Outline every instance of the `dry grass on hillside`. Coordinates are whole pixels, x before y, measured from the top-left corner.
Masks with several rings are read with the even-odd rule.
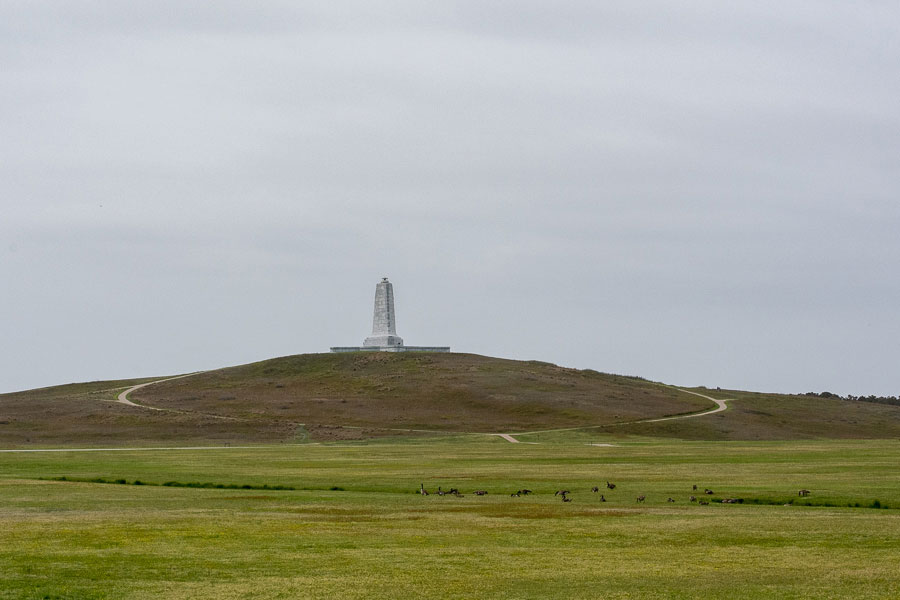
[[[35,445],[50,446],[196,443],[200,444],[320,441],[423,434],[419,430],[489,432],[611,423],[706,408],[706,401],[639,379],[564,368],[545,363],[515,361],[460,354],[359,354],[298,355],[214,371],[148,387],[132,394],[131,400],[167,410],[153,411],[115,403],[116,395],[124,388],[147,380],[128,380],[78,384],[0,395],[0,445],[7,447]]]
[[[210,372],[145,388],[134,394],[135,401],[153,406],[246,418],[275,418],[314,426],[335,425],[373,428],[430,429],[458,432],[495,432],[605,424],[707,409],[709,402],[641,379],[559,367],[546,363],[507,360],[468,354],[354,353],[299,355]]]
[[[900,406],[849,401],[838,398],[823,398],[800,395],[767,394],[729,390],[706,391],[698,388],[701,393],[713,394],[720,398],[733,398],[727,411],[699,418],[627,425],[618,429],[623,433],[660,437],[703,440],[783,440],[825,438],[834,439],[886,439],[900,437]]]
[[[145,380],[129,380],[71,385],[0,395],[0,443],[1,447],[275,443],[313,440],[324,441],[445,432],[511,432],[608,425],[594,430],[598,433],[632,434],[690,439],[900,438],[900,407],[803,396],[788,396],[721,390],[705,392],[716,397],[735,398],[725,412],[698,418],[629,425],[625,422],[710,409],[709,401],[641,379],[566,368],[536,361],[516,361],[465,354],[419,354],[355,353],[297,355],[213,371],[150,386],[132,394],[131,400],[166,410],[154,411],[114,402],[120,390]]]

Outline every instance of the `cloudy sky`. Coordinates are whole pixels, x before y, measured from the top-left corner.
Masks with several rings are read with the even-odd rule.
[[[411,2],[36,2],[4,0],[0,10],[0,392],[75,381],[173,374],[361,343],[369,332],[375,282],[388,275],[395,284],[398,332],[410,344],[449,344],[457,351],[544,361],[683,384],[772,391],[900,394],[900,9],[897,1],[580,2],[485,1]]]

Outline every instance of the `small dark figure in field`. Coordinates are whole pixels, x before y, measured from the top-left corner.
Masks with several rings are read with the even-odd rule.
[[[452,488],[446,493],[453,495],[459,496],[460,494],[458,489],[456,488]]]
[[[708,495],[711,495],[715,493],[711,490],[707,488],[704,493]]]
[[[701,505],[709,505],[709,502],[705,500],[700,500],[699,503]]]
[[[425,496],[429,495],[427,491],[424,487],[424,484],[421,484],[420,487],[420,494],[424,496]]]
[[[562,497],[562,501],[565,502],[571,502],[572,500],[573,499],[566,497],[568,496],[563,495]]]
[[[473,492],[473,493],[478,496],[483,496],[488,494],[488,492],[484,490],[477,490]]]
[[[692,489],[694,490],[692,491],[696,491],[698,488],[696,484],[694,484]]]
[[[604,496],[604,495],[601,494],[600,499],[601,502],[606,502],[606,500]]]
[[[564,497],[571,492],[568,490],[557,490],[554,495],[556,495],[554,496],[560,495]]]
[[[514,493],[512,493],[511,492],[510,497],[520,497],[520,493],[518,492]]]
[[[639,503],[643,503],[645,500],[645,495],[641,495],[637,497],[636,501]]]
[[[523,489],[518,492],[523,495],[527,495],[532,493],[532,490],[527,489]]]
[[[446,493],[442,491],[441,486],[439,486],[438,489],[437,494],[440,496],[442,496]]]
[[[801,489],[798,494],[800,497],[804,497],[809,495],[812,492],[809,490],[805,489]]]
[[[594,485],[591,489],[591,493],[592,492],[596,493],[599,492],[599,487],[595,486]]]
[[[690,498],[690,502],[696,502],[697,500],[697,498],[693,495],[691,495]]]
[[[606,487],[611,490],[615,489],[616,485],[607,481],[606,483]]]
[[[736,503],[742,503],[743,501],[742,499],[732,498],[726,498],[722,500],[722,503],[729,503],[727,504]]]
[[[666,502],[673,503],[676,501],[672,498],[670,497],[666,500],[668,501]]]

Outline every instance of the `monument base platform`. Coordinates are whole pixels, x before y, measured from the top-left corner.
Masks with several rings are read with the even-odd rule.
[[[331,347],[330,351],[334,353],[351,352],[371,352],[375,351],[388,352],[450,352],[450,347],[434,347],[412,346],[361,346],[357,347]]]

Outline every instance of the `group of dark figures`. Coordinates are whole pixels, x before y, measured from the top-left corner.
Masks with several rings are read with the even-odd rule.
[[[573,500],[567,496],[571,493],[569,490],[557,490],[554,495],[556,496],[560,496],[563,502],[570,502]],[[606,483],[606,488],[610,490],[614,490],[617,485],[608,481]],[[591,488],[591,493],[598,493],[600,489],[597,485]],[[600,494],[600,502],[605,502],[607,501],[604,494]]]
[[[440,496],[449,495],[453,495],[457,497],[463,497],[457,488],[452,488],[448,491],[443,491],[440,485],[437,490],[436,494]],[[570,502],[573,500],[568,495],[572,493],[568,490],[557,490],[553,496],[560,496],[563,502]],[[510,497],[519,497],[533,493],[530,489],[520,489],[515,492],[510,494]],[[702,499],[698,499],[694,494],[689,497],[689,502],[696,502],[701,505],[709,505],[709,501]],[[720,501],[727,504],[744,502],[742,499],[730,498],[725,498]],[[477,490],[471,493],[477,496],[483,496],[489,493],[485,490]],[[426,496],[431,494],[425,488],[423,483],[421,485],[419,493]],[[636,503],[642,503],[646,501],[646,496],[642,494],[636,497]],[[616,484],[606,481],[606,488],[613,491],[616,487]],[[804,497],[810,494],[810,490],[802,489],[799,492],[799,496]],[[710,489],[705,487],[703,495],[712,495],[715,493]],[[600,489],[597,485],[591,488],[591,493],[599,493]],[[607,502],[604,494],[600,494],[600,502]],[[667,502],[672,503],[676,502],[672,497],[668,497]],[[694,483],[692,490],[697,492],[698,486]]]

